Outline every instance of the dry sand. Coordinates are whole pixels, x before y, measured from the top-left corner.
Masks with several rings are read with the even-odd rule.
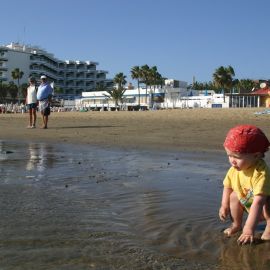
[[[31,141],[48,142],[60,142],[120,147],[143,148],[165,150],[200,150],[208,151],[217,150],[222,150],[222,144],[228,129],[238,124],[253,124],[259,126],[270,138],[270,124],[269,126],[270,115],[256,115],[253,113],[264,109],[252,108],[243,108],[241,109],[188,109],[132,112],[121,111],[101,112],[55,112],[50,115],[49,122],[49,128],[45,130],[38,127],[35,129],[27,129],[28,121],[28,114],[0,114],[1,140]],[[37,125],[41,126],[41,117],[38,112],[38,118]]]

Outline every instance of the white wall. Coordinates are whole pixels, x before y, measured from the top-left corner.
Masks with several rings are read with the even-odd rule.
[[[13,81],[11,74],[14,69],[17,68],[18,68],[25,73],[20,81],[21,85],[23,83],[27,83],[30,72],[29,68],[30,64],[30,55],[27,53],[18,52],[14,51],[8,51],[8,56],[9,60],[7,63],[8,70],[7,71],[7,77],[8,81]],[[14,83],[17,84],[17,82],[15,79]]]
[[[228,108],[229,106],[229,98],[227,95],[225,98],[225,104],[223,94],[213,94],[215,95],[207,96],[175,96],[169,95],[171,96],[165,95],[165,99],[163,104],[161,104],[162,108],[210,108],[220,106],[223,108]]]

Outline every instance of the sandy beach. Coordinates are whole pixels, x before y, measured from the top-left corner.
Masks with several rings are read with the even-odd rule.
[[[259,109],[191,109],[189,110],[177,110],[134,112],[78,112],[52,113],[49,120],[49,129],[40,129],[41,117],[38,113],[37,129],[27,129],[28,121],[28,114],[0,114],[1,135],[0,140],[0,226],[1,230],[0,249],[0,269],[7,269],[79,269],[186,269],[197,270],[216,269],[220,270],[239,269],[245,264],[245,269],[270,269],[269,243],[257,244],[251,247],[238,247],[235,237],[227,239],[221,231],[230,224],[219,222],[218,213],[222,191],[222,181],[229,166],[222,145],[227,132],[234,125],[246,123],[257,125],[270,137],[269,115],[254,115]],[[256,232],[258,240],[264,227],[259,227]],[[269,163],[270,158],[268,152],[265,159]]]
[[[270,132],[269,119],[270,115],[256,115],[253,113],[264,109],[252,108],[253,109],[246,108],[242,109],[195,109],[129,112],[122,111],[116,112],[56,112],[52,113],[49,119],[49,128],[45,130],[38,128],[41,124],[41,117],[38,112],[37,129],[27,129],[28,121],[28,114],[0,114],[1,135],[0,139],[4,140],[6,139],[20,141],[51,142],[60,142],[106,146],[130,148],[181,150],[218,150],[223,150],[222,144],[228,129],[235,125],[247,123],[257,125],[269,136]]]

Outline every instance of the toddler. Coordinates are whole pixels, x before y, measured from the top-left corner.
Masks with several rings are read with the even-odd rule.
[[[252,243],[254,239],[255,228],[259,221],[266,220],[266,227],[261,237],[262,240],[270,240],[270,171],[264,160],[264,154],[268,149],[270,144],[264,133],[257,127],[250,125],[240,125],[229,130],[224,143],[224,147],[227,153],[231,167],[228,171],[223,183],[224,186],[221,205],[219,212],[219,217],[223,222],[230,215],[232,222],[231,226],[223,232],[228,236],[230,236],[242,230],[242,231],[240,236],[237,241],[240,244]],[[249,214],[242,229],[242,220],[244,211]]]

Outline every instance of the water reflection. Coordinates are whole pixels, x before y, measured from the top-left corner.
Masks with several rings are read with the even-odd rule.
[[[13,162],[16,161],[15,167],[18,169],[19,166],[24,163],[25,169],[28,171],[38,170],[36,171],[42,172],[48,168],[51,168],[56,160],[55,148],[51,145],[40,143],[31,143],[24,145],[18,145],[15,143],[8,143],[4,141],[0,141],[0,161],[4,162],[7,161]]]
[[[35,170],[42,172],[46,170],[46,168],[52,167],[55,158],[53,152],[54,148],[50,146],[45,144],[29,143],[28,148],[29,153],[29,157],[26,164],[26,170],[30,171]]]
[[[221,245],[220,260],[220,265],[226,269],[238,269],[253,270],[255,269],[266,270],[270,269],[270,254],[269,250],[270,246],[270,243],[263,242],[259,242],[253,245],[239,246],[236,243],[236,238],[231,238],[233,239],[229,239]]]

